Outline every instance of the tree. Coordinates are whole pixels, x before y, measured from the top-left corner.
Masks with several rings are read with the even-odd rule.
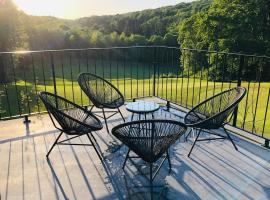
[[[28,49],[27,40],[27,35],[25,34],[25,30],[22,21],[24,17],[24,13],[18,11],[16,7],[12,1],[10,0],[4,0],[0,5],[0,51],[9,51],[21,49]]]
[[[152,45],[163,45],[164,44],[163,37],[162,37],[158,35],[152,35],[149,39],[149,43]]]

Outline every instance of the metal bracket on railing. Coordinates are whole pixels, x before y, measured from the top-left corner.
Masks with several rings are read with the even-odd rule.
[[[266,139],[265,140],[264,148],[265,147],[270,149],[270,140]]]
[[[170,108],[170,101],[167,101],[166,105],[167,109],[168,112]]]
[[[26,116],[25,114],[23,123],[26,124],[30,123],[32,121],[30,120],[29,119],[27,114]]]

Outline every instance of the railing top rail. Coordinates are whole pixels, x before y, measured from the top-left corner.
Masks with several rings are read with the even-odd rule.
[[[43,50],[25,51],[18,51],[4,52],[0,52],[0,56],[2,54],[18,54],[35,53],[51,52],[55,52],[72,51],[78,51],[95,50],[101,50],[118,49],[123,49],[140,48],[163,48],[172,49],[176,49],[180,50],[181,49],[177,47],[161,46],[129,46],[125,47],[98,47],[88,48],[84,48],[72,49],[74,48],[69,49],[65,49],[47,50]]]
[[[270,56],[262,55],[251,54],[239,53],[228,52],[220,51],[208,50],[200,49],[184,48],[165,46],[159,45],[161,46],[136,46],[110,47],[98,47],[84,48],[72,49],[74,48],[66,49],[62,49],[48,50],[44,50],[24,51],[16,51],[4,52],[0,52],[0,55],[7,54],[20,54],[35,53],[54,52],[76,51],[98,50],[103,50],[118,49],[122,49],[141,48],[162,48],[171,49],[184,50],[200,52],[211,53],[223,54],[230,55],[239,56],[252,57],[261,58],[270,59]]]
[[[269,56],[261,55],[251,54],[237,53],[233,53],[221,51],[220,52],[218,51],[211,50],[195,49],[185,48],[181,48],[181,50],[196,51],[200,52],[213,53],[223,54],[230,55],[241,56],[252,57],[261,58],[270,59],[270,57]]]

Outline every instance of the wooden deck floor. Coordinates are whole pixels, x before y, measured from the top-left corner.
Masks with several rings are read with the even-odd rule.
[[[58,146],[52,152],[48,161],[45,157],[46,153],[58,134],[53,128],[46,114],[38,117],[33,117],[29,127],[25,127],[20,119],[0,122],[0,188],[1,200],[10,199],[22,199],[26,200],[33,199],[109,199],[147,199],[149,194],[147,190],[137,186],[147,185],[147,181],[141,176],[131,163],[128,163],[125,173],[121,168],[127,149],[123,147],[114,153],[108,150],[114,141],[111,135],[107,134],[105,128],[101,131],[95,133],[100,147],[106,158],[105,163],[101,164],[93,148],[88,146]],[[202,142],[196,145],[190,159],[187,155],[192,143],[192,137],[187,143],[180,139],[170,150],[172,164],[172,173],[168,175],[168,166],[167,161],[155,180],[155,184],[164,185],[155,192],[162,199],[270,199],[270,151],[258,145],[235,136],[233,136],[240,151],[235,151],[230,142],[226,140],[222,141]],[[180,120],[169,113],[164,111],[157,111],[155,116],[162,118],[172,118]],[[117,114],[109,123],[110,128],[122,122]],[[88,143],[87,137],[75,138],[76,143]],[[129,118],[130,114],[122,108],[125,117]],[[147,168],[140,166],[142,170],[147,172]]]

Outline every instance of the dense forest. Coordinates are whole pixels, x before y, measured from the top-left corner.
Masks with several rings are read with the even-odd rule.
[[[178,39],[178,27],[181,22],[199,12],[205,11],[209,8],[211,1],[207,0],[203,0],[198,2],[188,3],[181,3],[175,6],[171,6],[137,12],[107,16],[97,16],[87,17],[75,20],[70,20],[60,19],[53,17],[48,17],[30,16],[18,10],[11,0],[6,0],[4,4],[0,5],[0,51],[8,51],[24,49],[30,50],[49,49],[76,48],[94,47],[117,46],[142,45],[159,45],[178,46],[177,37]]]
[[[270,0],[202,0],[189,3],[181,3],[174,6],[161,7],[161,8],[108,16],[96,16],[88,17],[72,20],[59,19],[54,17],[46,17],[30,16],[18,10],[11,0],[6,0],[0,6],[0,51],[25,50],[51,49],[72,48],[99,47],[141,45],[156,45],[177,46],[200,49],[223,51],[253,53],[270,55]]]

